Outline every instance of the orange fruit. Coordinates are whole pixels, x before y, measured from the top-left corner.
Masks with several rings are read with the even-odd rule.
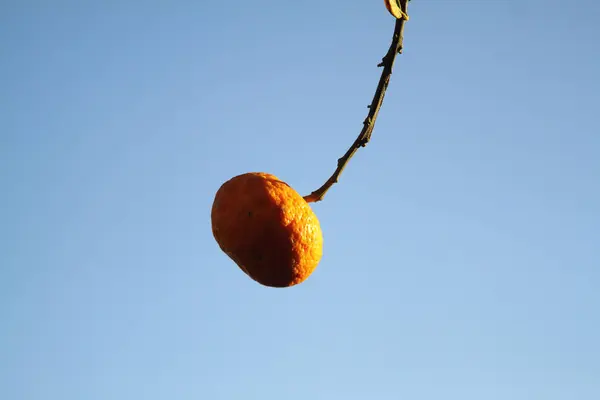
[[[323,237],[318,218],[303,197],[287,184],[271,174],[257,172],[239,175],[225,182],[217,191],[211,211],[212,232],[219,246],[250,278],[263,285],[273,287],[289,287],[305,281],[315,270],[322,256]]]

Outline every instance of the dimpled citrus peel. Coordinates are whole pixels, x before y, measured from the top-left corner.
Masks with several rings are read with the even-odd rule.
[[[265,173],[256,172],[239,175],[225,182],[217,191],[211,213],[212,232],[220,248],[251,278],[262,285],[272,287],[290,287],[305,281],[315,270],[322,256],[323,238],[319,221],[309,204],[293,188],[273,175]]]

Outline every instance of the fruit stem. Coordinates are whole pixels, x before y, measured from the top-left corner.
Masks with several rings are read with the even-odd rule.
[[[327,192],[338,180],[349,161],[360,147],[365,147],[370,140],[378,114],[383,102],[386,90],[388,86],[397,54],[401,54],[403,47],[403,35],[406,18],[396,19],[392,42],[388,51],[378,66],[383,68],[375,94],[371,103],[368,107],[369,111],[368,115],[363,122],[363,127],[359,135],[351,146],[342,157],[338,159],[336,170],[322,186],[308,195],[303,197],[307,203],[322,201]],[[399,0],[403,13],[407,16],[407,0]]]

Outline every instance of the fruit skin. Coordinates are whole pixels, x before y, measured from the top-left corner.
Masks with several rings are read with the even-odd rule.
[[[322,256],[323,237],[319,221],[309,205],[293,188],[273,175],[260,172],[253,172],[236,176],[224,183],[216,193],[211,213],[211,219],[213,235],[222,250],[251,278],[262,285],[272,287],[290,287],[305,281],[315,270]]]

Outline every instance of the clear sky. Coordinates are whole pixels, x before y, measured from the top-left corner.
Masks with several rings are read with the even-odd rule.
[[[0,398],[8,400],[256,399],[581,400],[600,399],[600,29],[598,1],[486,0],[413,0],[405,34],[405,53],[400,56],[370,145],[360,150],[324,201],[313,206],[324,231],[324,256],[317,270],[304,284],[288,289],[265,288],[248,279],[218,247],[210,230],[210,210],[217,187],[232,176],[249,171],[272,172],[305,195],[322,184],[359,131],[381,71],[376,66],[388,48],[394,23],[381,1],[157,1],[0,1]]]

